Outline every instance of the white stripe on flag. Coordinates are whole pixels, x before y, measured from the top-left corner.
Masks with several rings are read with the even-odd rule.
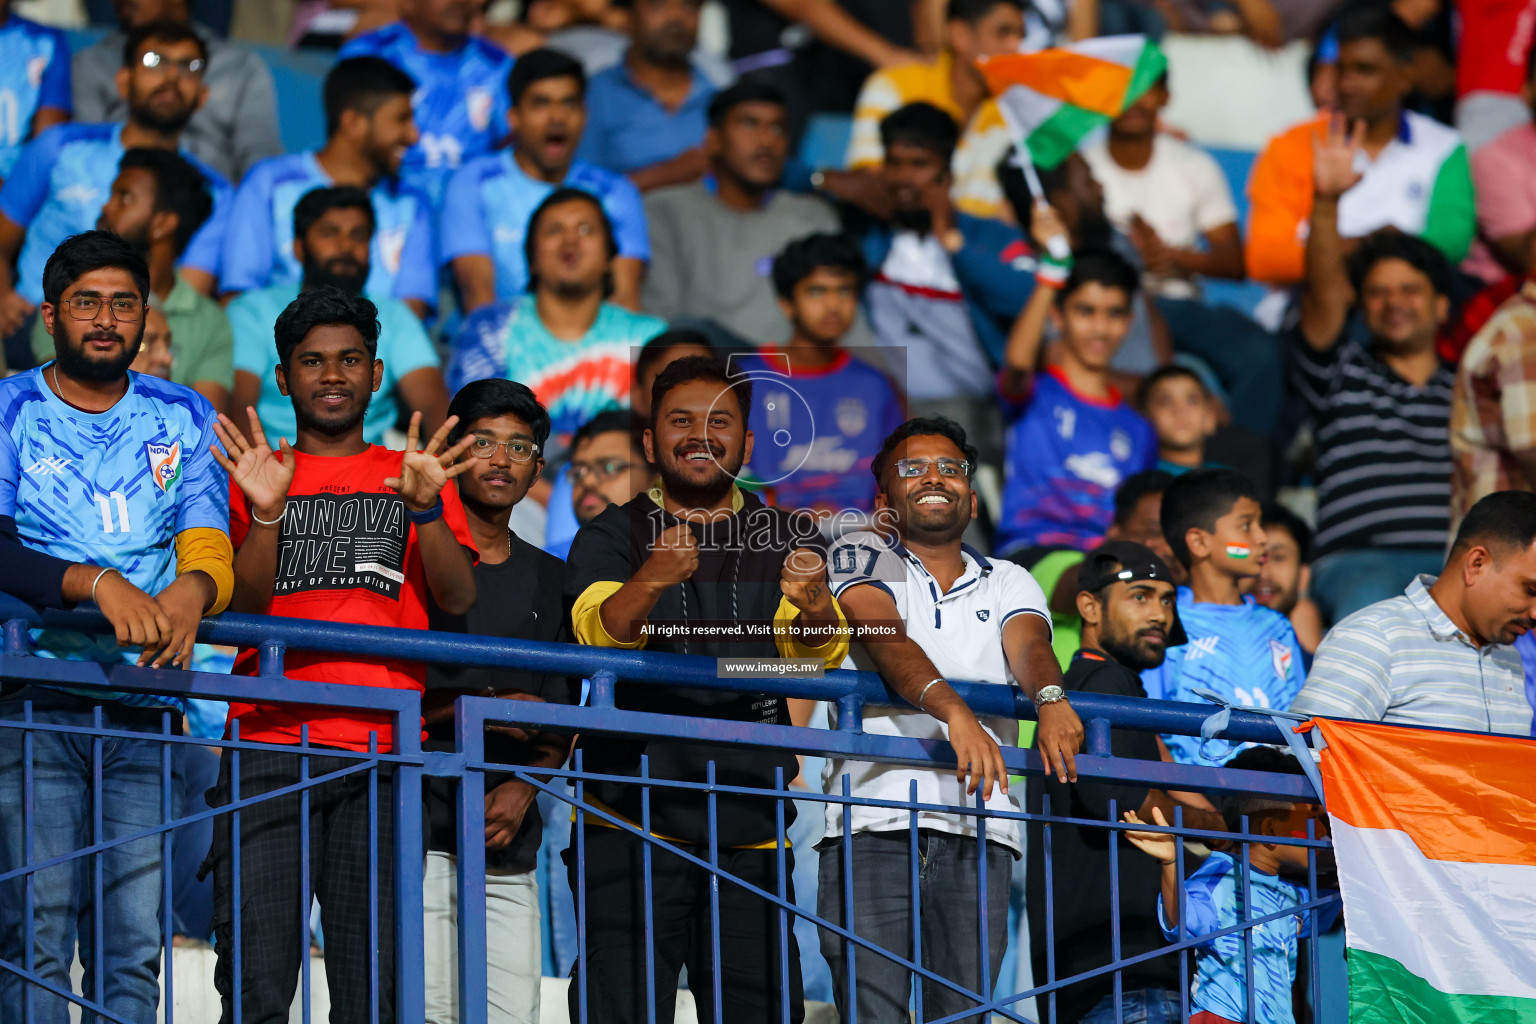
[[[1430,860],[1403,831],[1361,828],[1331,818],[1332,835],[1341,877],[1348,946],[1389,957],[1442,992],[1466,995],[1536,998],[1536,866],[1488,864]]]
[[[996,101],[998,108],[1015,139],[1025,138],[1063,107],[1062,101],[1022,86],[1015,85],[1008,88]]]
[[[1146,36],[1137,34],[1096,37],[1073,43],[1065,48],[1077,53],[1114,63],[1126,67],[1135,67],[1146,45]]]

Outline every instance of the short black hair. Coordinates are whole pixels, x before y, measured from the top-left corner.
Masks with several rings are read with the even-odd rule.
[[[579,94],[585,99],[588,78],[582,64],[567,54],[547,47],[542,47],[530,51],[517,58],[508,76],[507,86],[511,105],[516,108],[527,89],[536,82],[558,78],[575,78]]]
[[[1203,378],[1195,371],[1189,367],[1178,363],[1171,363],[1157,369],[1142,380],[1137,389],[1136,396],[1136,407],[1144,411],[1154,388],[1165,381],[1177,379],[1188,379],[1194,381],[1201,393],[1208,398],[1212,397],[1211,392]]]
[[[656,335],[645,342],[638,352],[635,362],[635,376],[637,380],[643,378],[647,372],[671,350],[680,347],[702,347],[717,358],[719,354],[717,348],[706,335],[699,331],[689,328],[673,328]]]
[[[1461,522],[1452,549],[1454,554],[1475,546],[1523,550],[1536,541],[1536,494],[1527,491],[1505,490],[1488,494],[1475,503]]]
[[[914,102],[901,107],[885,117],[879,125],[882,148],[888,151],[893,144],[913,145],[933,152],[941,156],[946,167],[950,166],[960,138],[959,126],[951,115],[933,104],[922,102]]]
[[[1192,557],[1186,541],[1186,533],[1191,527],[1214,532],[1217,520],[1228,514],[1239,499],[1246,498],[1259,502],[1259,497],[1253,484],[1242,474],[1227,468],[1195,469],[1176,478],[1164,493],[1160,517],[1162,531],[1173,553],[1186,568],[1190,567]]]
[[[992,12],[997,6],[1006,4],[1022,11],[1028,10],[1024,0],[948,0],[946,11],[946,21],[962,20],[974,25]]]
[[[213,203],[207,180],[197,168],[177,152],[163,149],[135,148],[126,151],[120,161],[119,170],[139,169],[150,173],[155,179],[155,211],[177,214],[178,224],[173,243],[176,256],[181,255],[192,237],[212,213]]]
[[[371,236],[376,227],[375,213],[369,194],[357,186],[321,186],[304,193],[295,205],[293,215],[295,239],[302,241],[313,226],[324,214],[333,209],[358,209],[366,211]]]
[[[133,66],[139,61],[140,53],[147,42],[174,43],[191,42],[198,48],[200,57],[204,63],[205,74],[208,57],[207,43],[186,23],[172,20],[159,20],[142,25],[129,31],[125,40],[123,54],[123,67],[128,68]]]
[[[1306,771],[1294,755],[1271,746],[1255,745],[1243,749],[1226,764],[1226,768],[1232,769],[1304,776]],[[1224,795],[1218,800],[1228,830],[1235,833],[1241,831],[1243,817],[1270,811],[1289,810],[1297,801],[1271,796],[1234,793]]]
[[[529,426],[534,440],[542,453],[551,429],[550,414],[527,386],[519,382],[498,378],[490,378],[471,382],[460,389],[454,396],[448,409],[448,417],[456,416],[460,419],[447,439],[450,445],[457,443],[476,421],[506,415],[515,416]]]
[[[883,473],[888,460],[898,445],[908,438],[922,436],[942,436],[954,443],[970,466],[970,475],[974,476],[979,460],[979,449],[969,443],[964,429],[958,422],[942,416],[912,418],[899,426],[886,437],[871,464],[871,470],[878,484],[883,487]]]
[[[545,214],[553,208],[572,202],[586,202],[597,210],[605,235],[609,263],[617,257],[619,252],[613,225],[601,200],[592,193],[569,186],[562,186],[554,190],[539,204],[528,218],[524,239],[524,257],[528,280],[526,290],[530,293],[536,292],[538,285],[535,258],[538,228]],[[604,295],[612,293],[612,277],[611,272],[605,278]]]
[[[771,84],[755,79],[745,79],[738,82],[718,92],[712,97],[707,110],[708,125],[719,130],[735,108],[747,103],[758,102],[772,104],[787,108],[787,102],[782,92]]]
[[[594,415],[579,427],[572,436],[568,452],[573,453],[583,444],[602,434],[617,432],[627,433],[635,450],[643,451],[642,433],[646,428],[645,422],[636,414],[630,410],[618,408],[609,408]]]
[[[149,299],[149,272],[145,258],[136,248],[112,232],[100,230],[91,230],[65,238],[48,258],[43,271],[43,285],[44,301],[57,306],[64,292],[81,277],[93,271],[105,269],[119,269],[128,271],[143,300]]]
[[[1373,39],[1378,41],[1399,64],[1411,63],[1421,38],[1386,5],[1361,7],[1342,15],[1337,22],[1336,36],[1339,47],[1354,42]]]
[[[1125,478],[1115,492],[1113,499],[1114,508],[1113,523],[1122,528],[1128,524],[1138,504],[1148,495],[1165,493],[1175,478],[1168,472],[1154,469],[1141,472]]]
[[[779,297],[787,300],[792,299],[795,287],[821,267],[850,272],[856,278],[856,286],[861,292],[868,281],[869,271],[868,265],[859,247],[844,234],[818,233],[799,238],[787,244],[774,260],[772,268],[773,284]]]
[[[1116,252],[1106,249],[1087,249],[1074,256],[1073,266],[1065,283],[1057,293],[1054,301],[1058,307],[1063,307],[1071,296],[1087,284],[1098,284],[1107,288],[1123,290],[1129,302],[1134,300],[1139,286],[1139,275],[1135,267],[1123,256]]]
[[[1312,555],[1313,536],[1312,531],[1302,519],[1288,508],[1276,502],[1267,502],[1262,504],[1261,525],[1267,531],[1273,528],[1282,529],[1289,533],[1297,545],[1299,561],[1303,564],[1309,563]]]
[[[363,338],[370,358],[376,358],[380,326],[375,305],[364,296],[351,294],[333,286],[324,286],[300,293],[277,318],[274,328],[274,337],[280,364],[287,369],[294,351],[314,328],[324,326],[354,327]]]
[[[1402,260],[1427,277],[1436,294],[1447,297],[1452,296],[1454,285],[1454,273],[1444,255],[1433,245],[1423,239],[1391,229],[1383,229],[1366,236],[1348,259],[1347,268],[1351,282],[1357,294],[1361,292],[1366,278],[1378,263],[1390,259]]]
[[[688,356],[668,364],[658,375],[653,385],[650,429],[655,428],[665,395],[679,386],[700,381],[720,384],[722,391],[730,390],[735,393],[741,410],[744,426],[749,424],[752,405],[752,381],[748,375],[734,374],[717,358],[709,356]]]
[[[359,56],[338,61],[327,74],[322,88],[327,137],[334,136],[339,129],[343,113],[352,109],[370,118],[384,102],[393,97],[403,95],[409,97],[416,91],[417,83],[410,75],[385,59],[374,56]]]

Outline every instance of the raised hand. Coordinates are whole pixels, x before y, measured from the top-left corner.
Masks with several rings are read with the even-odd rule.
[[[1043,200],[1039,200],[1034,204],[1031,214],[1031,236],[1039,250],[1050,253],[1053,239],[1060,238],[1070,249],[1070,236],[1058,211]]]
[[[699,566],[698,542],[687,523],[679,523],[661,533],[647,558],[635,575],[635,581],[666,587],[683,582],[691,578]]]
[[[431,438],[424,450],[418,450],[419,437],[422,414],[418,411],[412,414],[399,476],[386,479],[383,484],[401,495],[410,511],[423,512],[436,505],[447,482],[462,473],[469,467],[461,458],[475,439],[468,434],[452,447],[444,451],[447,438],[458,421],[458,416],[449,417]]]
[[[1133,846],[1157,860],[1164,865],[1174,864],[1176,856],[1176,837],[1170,833],[1158,833],[1134,831],[1127,831],[1124,836]],[[1152,813],[1156,826],[1167,827],[1169,823],[1159,808],[1153,806]],[[1127,810],[1122,819],[1129,824],[1149,824],[1140,820],[1135,810]]]
[[[1357,121],[1352,128],[1347,130],[1345,117],[1338,112],[1331,116],[1324,132],[1314,139],[1313,174],[1314,193],[1319,199],[1336,200],[1361,180],[1363,174],[1355,169],[1355,161],[1364,143],[1366,127],[1364,121]]]
[[[811,616],[830,615],[832,602],[830,588],[827,583],[826,562],[822,555],[810,548],[796,548],[785,560],[781,575],[781,592],[790,603],[804,614]]]
[[[224,450],[210,445],[210,452],[248,499],[254,516],[270,521],[282,514],[294,474],[295,461],[293,451],[286,438],[279,438],[280,454],[273,453],[254,407],[247,407],[252,440],[248,440],[229,417],[219,413],[213,429]]]

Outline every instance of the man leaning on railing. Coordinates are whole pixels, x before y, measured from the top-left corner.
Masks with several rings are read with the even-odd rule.
[[[463,614],[476,602],[472,541],[457,492],[446,484],[468,468],[459,460],[472,440],[444,449],[451,418],[417,451],[421,413],[413,414],[405,454],[366,443],[364,416],[385,369],[376,357],[379,325],[374,304],[358,295],[327,287],[304,292],[285,309],[275,324],[276,384],[294,402],[297,440],[273,453],[254,408],[249,411],[249,436],[224,416],[216,429],[227,454],[216,455],[231,475],[230,527],[236,543],[234,608],[238,611],[406,629],[426,629],[428,595],[449,614]],[[217,988],[223,1000],[223,1020],[257,1024],[285,1023],[307,947],[303,917],[310,895],[300,890],[304,857],[321,910],[333,1024],[395,1021],[394,935],[393,774],[376,770],[376,815],[370,813],[370,771],[354,771],[309,790],[309,850],[301,848],[303,821],[298,793],[263,800],[240,812],[238,879],[231,815],[220,816],[209,861],[214,877]],[[385,715],[345,714],[315,706],[270,706],[235,703],[229,710],[243,740],[296,746],[306,736],[312,746],[357,752],[391,749],[393,731]],[[389,659],[305,652],[285,657],[285,675],[302,680],[422,691],[425,667]],[[240,753],[239,797],[246,799],[298,784],[302,767],[314,778],[358,765],[358,756],[314,756],[303,766],[297,753],[246,749]],[[226,805],[233,797],[231,758],[224,758],[213,804]],[[257,652],[244,651],[235,671],[253,672]],[[370,848],[377,857],[377,889],[369,886]],[[235,1006],[237,956],[240,963],[240,1007]],[[377,941],[370,934],[370,918],[377,911]],[[234,935],[235,906],[239,905],[241,934]],[[376,961],[377,989],[369,982]]]
[[[855,667],[876,671],[918,710],[867,708],[863,723],[865,733],[949,742],[958,757],[955,773],[833,758],[823,777],[828,795],[840,795],[847,775],[853,797],[871,801],[906,803],[915,782],[918,803],[954,808],[921,810],[916,817],[921,875],[913,893],[910,861],[912,813],[900,807],[851,805],[851,855],[845,848],[844,807],[830,802],[820,860],[818,912],[893,955],[907,957],[914,947],[912,899],[920,901],[922,965],[962,989],[989,995],[1004,957],[1012,861],[1023,853],[1016,820],[986,819],[985,891],[982,887],[981,842],[974,802],[978,792],[989,810],[1018,814],[998,743],[1015,745],[1019,730],[1014,719],[978,718],[945,680],[952,679],[1021,687],[1039,709],[1037,744],[1047,772],[1076,782],[1074,756],[1083,741],[1083,726],[1068,700],[1051,644],[1051,621],[1046,596],[1026,570],[1010,562],[989,560],[960,540],[978,510],[970,479],[978,457],[961,427],[946,418],[909,420],[886,439],[871,467],[879,483],[876,520],[882,531],[848,534],[832,550],[831,584],[858,638],[850,658]],[[871,1024],[906,1024],[913,978],[909,970],[877,951],[859,948],[851,984],[845,941],[823,929],[821,947],[834,976],[839,1016]],[[953,1018],[977,1006],[976,1000],[936,981],[922,981],[922,1018]],[[989,927],[983,951],[978,924],[984,898]],[[851,863],[851,906],[845,906],[845,865]],[[984,1013],[957,1019],[979,1023]]]
[[[655,379],[644,451],[658,466],[662,484],[622,506],[611,506],[581,529],[572,546],[566,571],[576,638],[594,646],[760,659],[802,656],[836,667],[848,650],[844,622],[827,585],[816,525],[808,516],[768,507],[734,482],[750,455],[751,380],[730,375],[716,359],[696,355],[669,364]],[[587,1020],[626,1024],[647,1020],[646,943],[653,943],[655,1020],[672,1020],[680,969],[686,964],[700,1020],[715,1019],[714,982],[722,993],[718,1018],[736,1024],[772,1024],[781,1020],[781,1006],[796,1023],[804,1014],[797,944],[792,933],[783,936],[788,960],[782,964],[778,917],[771,905],[726,879],[718,883],[719,963],[712,962],[711,873],[657,847],[646,870],[643,839],[589,811],[568,855],[572,888],[585,896],[584,951],[570,990],[571,1020],[577,1020],[584,1000]],[[792,879],[777,877],[780,853],[790,874],[794,863],[772,798],[699,792],[660,785],[648,786],[651,835],[719,865],[720,870],[772,893],[782,884],[793,902]],[[651,778],[699,784],[710,781],[711,762],[721,784],[768,789],[795,779],[795,754],[584,734],[577,747],[585,773],[638,777],[646,755]],[[631,710],[753,723],[790,724],[786,701],[776,696],[667,688],[619,687],[616,704]],[[587,804],[631,824],[640,823],[646,807],[639,784],[586,782]],[[642,901],[649,883],[654,927],[648,930]],[[793,799],[782,800],[786,829],[794,814]]]
[[[227,526],[227,479],[209,453],[214,413],[207,400],[187,388],[127,371],[142,343],[149,273],[141,255],[113,234],[92,231],[65,240],[48,259],[43,276],[42,320],[54,340],[56,360],[0,383],[0,590],[46,608],[94,600],[116,632],[115,639],[45,631],[35,637],[38,654],[49,657],[184,667],[189,664],[199,619],[229,603],[233,578]],[[92,729],[156,733],[168,708],[179,726],[180,698],[121,693],[80,694],[40,687],[0,686],[0,720],[15,724],[30,702],[33,722],[63,731],[0,729],[0,873],[69,854],[92,844],[92,807],[103,823],[103,840],[152,829],[162,822],[161,743],[111,738],[94,756]],[[32,920],[22,921],[27,875],[0,883],[0,961],[19,966],[29,961],[23,943],[32,942],[38,978],[67,992],[78,937],[85,995],[122,1020],[153,1021],[157,1013],[163,869],[159,836],[114,846],[94,866],[74,858],[34,873]],[[0,1020],[61,1024],[69,1019],[67,1001],[8,971],[0,971]],[[102,903],[93,904],[81,885],[99,865]],[[22,808],[31,797],[30,828]],[[28,771],[33,792],[22,793]]]

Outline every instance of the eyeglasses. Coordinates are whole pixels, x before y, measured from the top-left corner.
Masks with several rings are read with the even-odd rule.
[[[505,447],[509,459],[514,462],[523,463],[530,461],[539,451],[539,446],[535,443],[520,439],[516,439],[500,442],[487,437],[475,437],[469,448],[470,454],[477,458],[486,459],[492,458],[498,448]]]
[[[85,321],[94,320],[100,312],[104,304],[109,308],[115,320],[122,322],[136,322],[142,317],[146,304],[140,300],[126,297],[117,297],[106,299],[92,295],[77,295],[62,301],[73,319]]]
[[[618,459],[605,459],[591,463],[573,462],[566,467],[565,474],[572,484],[583,484],[590,476],[596,482],[605,482],[632,468],[633,462]]]
[[[146,51],[141,58],[141,63],[144,68],[165,71],[172,71],[191,76],[200,76],[204,71],[206,62],[201,58],[194,58],[183,60],[177,60],[166,56],[155,51]]]
[[[898,477],[908,479],[925,476],[931,467],[937,466],[939,475],[945,477],[960,477],[969,475],[971,467],[969,461],[944,458],[936,460],[926,459],[898,459],[894,464]]]

